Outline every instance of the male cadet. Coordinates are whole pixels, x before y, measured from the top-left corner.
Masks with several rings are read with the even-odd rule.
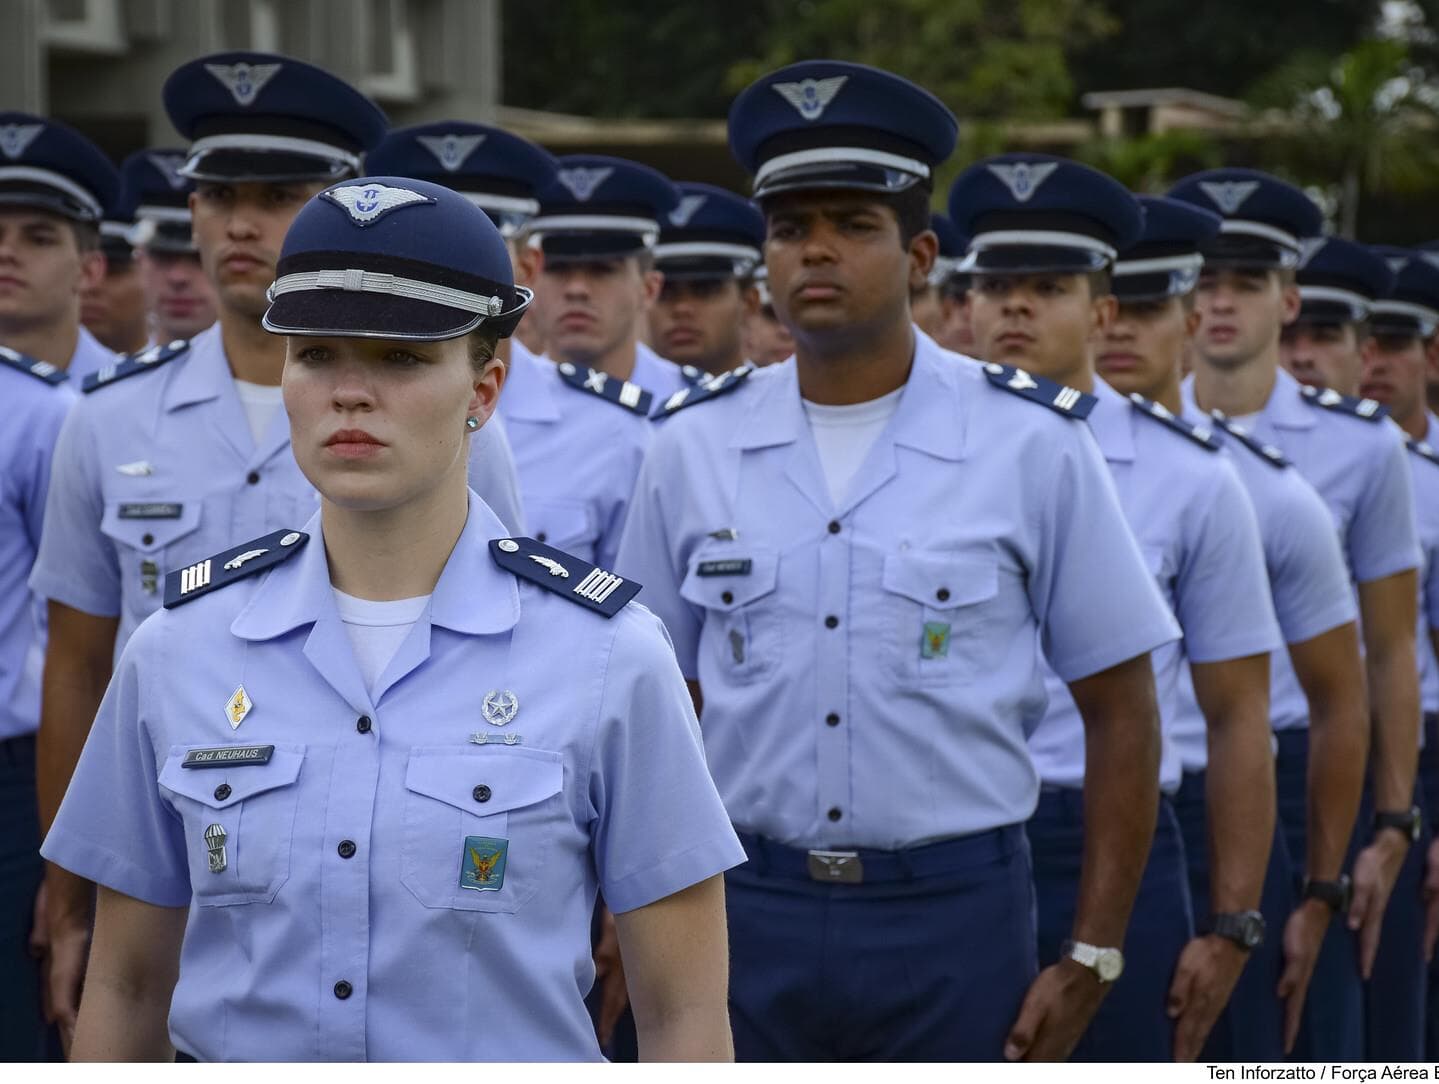
[[[1263,543],[1270,593],[1287,648],[1270,657],[1270,722],[1278,730],[1308,718],[1316,738],[1309,813],[1319,826],[1310,832],[1312,868],[1334,878],[1342,867],[1344,846],[1358,804],[1367,734],[1354,600],[1339,545],[1323,501],[1275,447],[1254,440],[1232,423],[1182,409],[1180,359],[1199,322],[1194,296],[1203,245],[1219,231],[1219,216],[1189,204],[1156,197],[1140,197],[1146,218],[1141,242],[1120,254],[1112,276],[1119,312],[1099,344],[1095,369],[1121,394],[1139,394],[1194,423],[1213,426],[1252,501]],[[1276,823],[1260,907],[1262,922],[1235,913],[1223,898],[1233,893],[1223,869],[1227,843],[1223,813],[1236,779],[1224,763],[1224,735],[1208,729],[1196,688],[1187,663],[1181,673],[1178,706],[1169,725],[1185,772],[1175,803],[1184,839],[1197,926],[1211,938],[1227,938],[1234,947],[1208,942],[1232,961],[1250,957],[1202,1055],[1205,1061],[1275,1061],[1297,1031],[1307,985],[1331,914],[1326,905],[1314,900],[1294,906],[1293,865],[1281,827]],[[1210,874],[1210,838],[1219,861]]]
[[[655,270],[653,251],[660,229],[660,220],[678,206],[679,192],[661,173],[637,163],[603,156],[569,156],[559,159],[556,176],[539,195],[540,211],[528,226],[545,259],[535,286],[544,320],[542,335],[548,355],[556,361],[598,370],[619,381],[629,381],[652,393],[658,403],[690,385],[679,366],[661,357],[639,340],[638,328],[659,295],[663,276]]]
[[[935,233],[938,243],[938,254],[924,284],[912,292],[910,305],[915,325],[938,342],[944,316],[941,300],[941,288],[943,283],[954,271],[963,254],[962,238],[946,216],[933,213],[930,220],[930,230]]]
[[[100,151],[84,136],[63,124],[24,113],[0,112],[0,344],[31,359],[68,371],[73,385],[85,376],[115,362],[117,357],[80,324],[81,297],[104,277],[104,257],[99,248],[99,225],[106,209],[115,202],[119,188],[119,175]]]
[[[135,247],[151,331],[150,345],[191,339],[216,321],[216,302],[213,288],[202,267],[194,241],[189,200],[194,181],[178,172],[188,156],[183,150],[158,148],[139,151],[126,158],[121,170],[127,189],[137,193],[136,224],[129,237]]]
[[[679,203],[666,215],[654,252],[655,266],[663,276],[660,293],[648,316],[652,341],[664,357],[697,374],[706,377],[731,371],[745,362],[743,335],[745,304],[743,284],[761,259],[765,227],[763,217],[753,203],[725,190],[706,184],[678,183]]]
[[[958,269],[968,248],[968,240],[955,228],[948,216],[936,214],[931,219],[932,226],[940,240],[940,257],[937,261],[937,270],[931,273],[939,308],[938,322],[933,337],[946,349],[967,355],[972,353],[974,345],[967,307],[965,303],[970,278],[969,274]]]
[[[769,285],[767,267],[762,262],[754,268],[745,294],[746,308],[743,329],[744,352],[748,360],[761,367],[781,362],[795,353],[795,343],[791,332],[776,316]]]
[[[665,620],[701,713],[710,766],[751,860],[727,880],[732,952],[731,1008],[738,1056],[752,1060],[1065,1058],[1123,965],[1118,951],[1155,818],[1157,727],[1149,652],[1178,634],[1127,530],[1102,461],[1080,418],[1094,405],[1087,395],[1004,368],[966,364],[914,330],[908,297],[932,267],[937,241],[928,227],[933,168],[953,151],[956,119],[929,93],[889,73],[838,61],[806,61],[767,75],[738,96],[729,115],[731,150],[752,175],[767,227],[766,258],[777,312],[797,339],[793,361],[732,374],[668,404],[640,478],[619,561],[645,582],[645,602]],[[1081,704],[1093,751],[1084,892],[1074,928],[1075,956],[1036,974],[1031,871],[1024,829],[1039,790],[1024,738],[1044,708],[1040,643]]]
[[[1433,345],[1439,324],[1439,269],[1418,254],[1401,249],[1376,249],[1396,273],[1392,290],[1371,305],[1360,393],[1385,405],[1406,436],[1415,502],[1416,522],[1423,554],[1416,649],[1420,657],[1421,705],[1425,720],[1425,747],[1421,752],[1421,786],[1416,788],[1415,804],[1427,811],[1395,886],[1366,997],[1367,1056],[1374,1061],[1414,1061],[1424,1058],[1426,1019],[1433,1039],[1439,1039],[1438,989],[1426,977],[1425,963],[1432,960],[1434,943],[1439,936],[1439,843],[1432,843],[1432,825],[1439,812],[1439,668],[1435,668],[1439,638],[1439,422],[1425,407],[1426,347]]]
[[[205,56],[179,67],[162,91],[171,122],[192,143],[182,171],[197,182],[190,202],[199,254],[218,297],[219,322],[192,340],[159,347],[92,375],[57,444],[43,539],[30,587],[49,602],[50,633],[45,666],[39,746],[41,820],[47,827],[57,810],[107,684],[113,660],[140,621],[160,606],[164,572],[198,561],[233,541],[309,517],[318,499],[294,462],[279,388],[285,345],[260,327],[277,258],[289,222],[312,194],[360,170],[360,153],[376,144],[386,128],[384,114],[363,95],[329,73],[289,58],[251,52]],[[50,1006],[64,1033],[73,1028],[94,899],[90,885],[50,865],[46,881],[50,937]]]
[[[1362,244],[1336,237],[1308,239],[1294,276],[1301,300],[1298,315],[1281,330],[1280,364],[1301,384],[1350,396],[1358,395],[1364,352],[1369,348],[1367,322],[1372,301],[1390,291],[1394,276],[1384,258]]]
[[[126,183],[122,172],[117,198],[108,208],[100,224],[100,248],[105,260],[105,274],[85,291],[81,300],[81,323],[107,350],[123,355],[140,351],[149,343],[149,334],[144,293],[140,273],[129,237],[134,226],[135,194]]]
[[[1163,734],[1157,828],[1123,948],[1128,966],[1076,1049],[1076,1058],[1097,1061],[1194,1059],[1244,965],[1244,953],[1221,938],[1194,938],[1184,847],[1172,800],[1183,774],[1172,731],[1181,658],[1188,658],[1215,743],[1215,771],[1224,782],[1225,800],[1214,807],[1219,912],[1230,925],[1252,923],[1260,898],[1272,832],[1274,800],[1268,721],[1268,654],[1281,643],[1269,597],[1257,524],[1242,486],[1206,427],[1193,427],[1160,405],[1122,396],[1094,375],[1094,349],[1116,314],[1110,272],[1117,252],[1141,240],[1142,212],[1135,198],[1108,176],[1073,162],[1029,153],[983,160],[959,175],[950,191],[950,214],[970,240],[968,304],[978,357],[1091,393],[1098,401],[1087,422],[1110,469],[1124,515],[1185,639],[1152,655]],[[1027,832],[1034,851],[1041,964],[1074,956],[1068,938],[1080,896],[1088,771],[1099,763],[1061,678],[1047,671],[1048,708],[1029,738],[1029,749],[1044,788]]]
[[[1222,214],[1221,234],[1207,246],[1195,303],[1201,318],[1195,351],[1195,370],[1184,386],[1186,401],[1206,411],[1219,409],[1262,441],[1279,447],[1327,502],[1358,594],[1372,732],[1372,777],[1378,821],[1360,828],[1352,881],[1306,865],[1301,898],[1321,900],[1349,922],[1331,923],[1311,983],[1295,1054],[1302,1060],[1355,1060],[1363,1055],[1361,972],[1369,973],[1390,891],[1408,849],[1419,716],[1415,649],[1418,549],[1407,460],[1400,432],[1384,422],[1378,405],[1302,386],[1278,365],[1281,328],[1298,314],[1300,300],[1294,277],[1303,238],[1319,235],[1320,211],[1303,192],[1274,177],[1251,170],[1227,169],[1204,172],[1179,181],[1169,195]],[[1306,841],[1310,739],[1302,723],[1279,732],[1276,766],[1279,813],[1294,859],[1313,854]],[[1359,933],[1360,963],[1356,968],[1353,935]]]

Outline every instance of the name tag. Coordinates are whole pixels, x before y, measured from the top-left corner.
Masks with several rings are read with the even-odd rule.
[[[746,575],[750,574],[752,569],[752,559],[729,559],[702,562],[698,565],[697,575],[703,577]]]
[[[120,519],[177,519],[181,516],[183,507],[182,503],[124,503],[119,506],[118,515]]]
[[[268,764],[275,748],[272,744],[263,746],[230,746],[192,750],[188,752],[181,766],[188,769],[202,769],[241,766],[254,766]]]

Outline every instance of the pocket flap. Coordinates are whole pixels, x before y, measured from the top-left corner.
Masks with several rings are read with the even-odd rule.
[[[692,556],[686,575],[680,586],[680,595],[688,601],[710,610],[729,612],[743,607],[773,592],[777,586],[778,552],[768,549],[730,545],[722,548],[706,548]]]
[[[158,777],[158,784],[168,791],[217,809],[226,808],[246,799],[273,789],[292,784],[297,780],[307,747],[300,745],[276,746],[265,764],[233,764],[218,768],[185,768],[183,764],[188,754],[199,749],[214,749],[216,746],[172,746]],[[235,748],[250,748],[237,744]]]
[[[559,752],[500,745],[458,749],[452,747],[414,749],[411,753],[406,774],[407,789],[479,816],[500,813],[538,803],[560,792],[563,786],[563,760]]]
[[[131,549],[142,552],[158,551],[196,530],[200,523],[201,501],[172,501],[156,499],[152,500],[112,500],[106,502],[101,524],[101,532]]]
[[[996,595],[998,588],[997,558],[989,553],[926,554],[907,552],[888,555],[885,560],[882,583],[885,590],[903,596],[933,609],[943,610],[981,602]]]
[[[593,523],[590,508],[584,501],[537,497],[527,502],[526,513],[526,524],[529,532],[540,541],[557,548],[591,543],[599,536],[597,526]]]

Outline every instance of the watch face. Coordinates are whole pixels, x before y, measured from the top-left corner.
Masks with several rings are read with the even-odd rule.
[[[1123,956],[1119,950],[1107,949],[1100,952],[1095,963],[1095,969],[1102,982],[1111,983],[1119,978],[1123,970]]]
[[[1263,942],[1265,930],[1262,917],[1255,915],[1245,917],[1241,934],[1243,943],[1248,949],[1257,947]]]

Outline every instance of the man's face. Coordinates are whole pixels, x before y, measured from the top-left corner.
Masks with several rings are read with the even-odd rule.
[[[1425,344],[1418,335],[1375,334],[1365,341],[1362,353],[1362,374],[1357,393],[1387,405],[1395,419],[1403,420],[1424,409],[1425,403],[1428,354]]]
[[[247,182],[199,182],[190,197],[193,232],[200,259],[220,306],[258,321],[267,309],[266,291],[274,280],[277,262],[287,230],[304,203],[326,186],[317,182]]]
[[[198,255],[141,249],[137,254],[137,263],[146,298],[146,303],[156,329],[157,340],[163,342],[190,338],[215,322],[216,306],[213,287],[202,266]]]
[[[1198,314],[1177,296],[1150,301],[1120,302],[1115,320],[1101,337],[1096,359],[1096,370],[1103,379],[1122,394],[1138,393],[1157,400],[1178,380],[1182,354],[1199,321]]]
[[[104,275],[104,257],[97,251],[81,251],[72,225],[62,217],[37,210],[17,207],[0,209],[0,327],[44,326],[78,313],[79,299],[85,290],[99,283]]]
[[[986,361],[1015,366],[1063,383],[1087,386],[1091,353],[1096,342],[1114,318],[1115,300],[1111,295],[1092,297],[1088,276],[1077,273],[1001,274],[977,273],[967,296],[977,356]]]
[[[764,301],[757,286],[751,285],[744,292],[743,350],[747,359],[760,366],[776,364],[785,360],[795,353],[795,343],[790,331],[779,321],[772,304]]]
[[[1200,324],[1196,339],[1197,354],[1206,362],[1219,368],[1236,368],[1258,357],[1278,342],[1280,328],[1294,320],[1299,310],[1298,288],[1281,284],[1278,271],[1255,269],[1207,269],[1202,272],[1196,294],[1196,309],[1200,315]]]
[[[148,337],[148,322],[141,274],[134,258],[112,259],[107,256],[105,273],[96,284],[82,293],[81,322],[107,349],[127,353],[143,348]]]
[[[901,244],[898,219],[891,207],[862,193],[782,193],[766,203],[767,232],[766,259],[769,286],[776,314],[800,342],[848,335],[861,328],[882,328],[909,317],[909,295],[923,285],[937,252],[937,238],[929,230],[917,235],[908,246]]]
[[[651,343],[660,355],[679,364],[691,364],[710,372],[724,372],[736,365],[742,353],[741,340],[744,305],[738,281],[731,277],[718,278],[666,278],[649,316]]]
[[[946,349],[971,356],[976,348],[965,291],[942,290],[940,298],[941,320],[938,332],[933,336]]]
[[[1361,379],[1361,347],[1355,326],[1351,323],[1305,323],[1293,323],[1282,330],[1280,344],[1280,361],[1287,371],[1302,383],[1351,395],[1356,393]]]
[[[642,270],[638,258],[632,257],[575,261],[546,262],[539,276],[538,290],[545,348],[554,359],[589,365],[635,340],[637,322],[659,292],[660,276],[655,272]]]

